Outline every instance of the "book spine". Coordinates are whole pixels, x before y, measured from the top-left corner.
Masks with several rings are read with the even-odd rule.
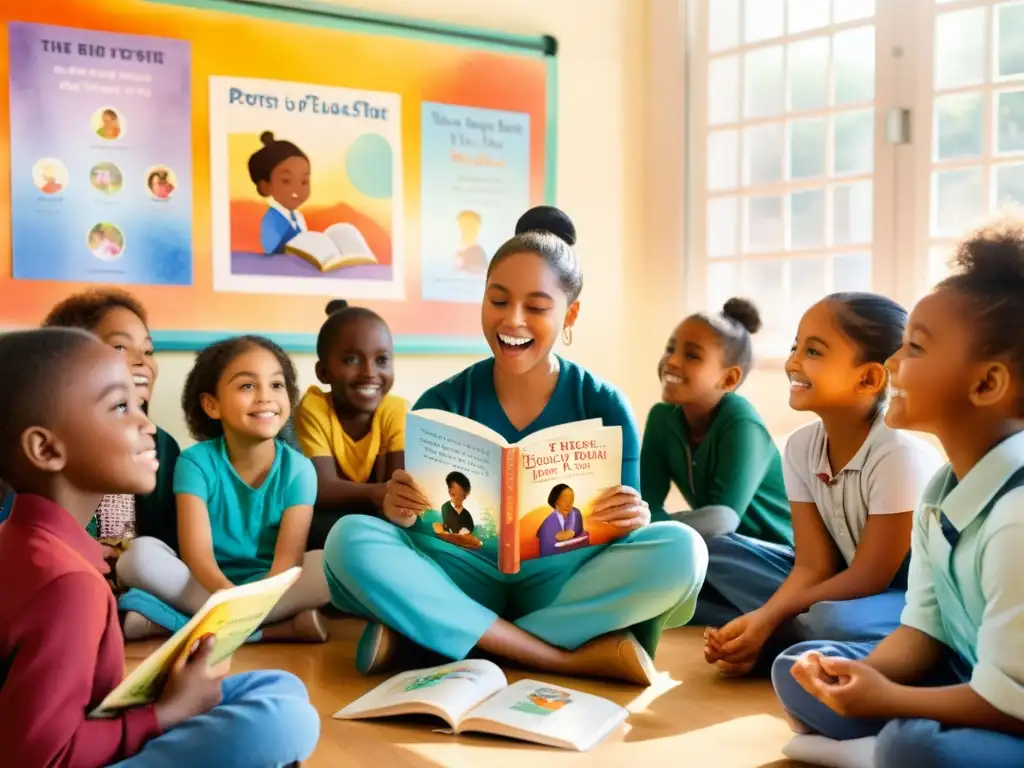
[[[501,519],[499,530],[499,569],[502,573],[513,574],[520,570],[520,530],[518,516],[520,448],[510,447],[503,450],[503,457],[501,478],[502,484]]]

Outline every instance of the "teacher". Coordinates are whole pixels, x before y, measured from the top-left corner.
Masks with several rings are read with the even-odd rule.
[[[345,516],[332,528],[325,545],[324,566],[334,606],[370,620],[357,646],[356,667],[366,675],[424,662],[424,649],[449,659],[464,659],[474,648],[528,667],[558,674],[606,677],[647,685],[653,676],[652,657],[663,629],[683,625],[691,618],[707,565],[707,551],[701,537],[678,522],[650,523],[650,511],[638,492],[639,439],[636,423],[623,395],[576,364],[552,353],[559,336],[568,344],[579,312],[584,277],[573,248],[576,228],[563,212],[547,206],[529,210],[518,222],[515,236],[500,247],[488,265],[481,315],[483,333],[494,355],[428,390],[413,408],[450,411],[491,427],[512,444],[541,429],[587,419],[601,419],[606,426],[620,426],[623,434],[622,484],[605,490],[594,503],[591,519],[615,525],[630,533],[612,543],[525,561],[518,574],[502,574],[491,561],[438,539],[419,519],[430,503],[414,477],[397,471],[388,484],[381,519],[362,515]]]

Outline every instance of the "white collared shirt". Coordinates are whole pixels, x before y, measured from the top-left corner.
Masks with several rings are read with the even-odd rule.
[[[821,420],[800,428],[789,437],[784,450],[783,470],[788,499],[792,502],[814,503],[848,567],[853,561],[868,515],[901,513],[914,510],[926,486],[942,463],[939,453],[922,439],[888,427],[884,422],[884,414],[879,414],[872,425],[868,437],[846,467],[834,474],[829,464],[826,433]]]
[[[939,472],[927,489],[915,515],[906,606],[900,623],[925,633],[951,647],[973,666],[971,687],[998,710],[1024,721],[1024,487],[1007,491],[983,518],[980,514],[1015,471],[1024,467],[1024,433],[1017,433],[990,450],[959,483],[948,467]],[[940,521],[943,513],[959,535],[955,548],[948,542]]]
[[[270,207],[282,214],[289,223],[294,223],[292,219],[293,212],[298,225],[299,231],[307,231],[308,229],[304,216],[299,210],[291,211],[284,207],[276,200],[272,197],[267,198]]]

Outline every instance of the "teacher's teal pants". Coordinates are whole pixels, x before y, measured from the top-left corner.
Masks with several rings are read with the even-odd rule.
[[[706,573],[708,556],[703,539],[692,529],[678,522],[657,522],[612,543],[523,562],[518,574],[501,574],[491,562],[430,535],[406,531],[384,520],[362,515],[350,515],[339,520],[326,539],[324,566],[333,604],[340,610],[385,624],[421,646],[451,659],[463,659],[499,616],[552,645],[571,650],[605,633],[629,628],[653,657],[662,631],[689,622]]]

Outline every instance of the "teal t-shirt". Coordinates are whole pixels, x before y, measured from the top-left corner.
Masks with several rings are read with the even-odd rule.
[[[622,484],[639,490],[639,436],[636,422],[625,396],[578,365],[559,357],[560,371],[555,390],[541,414],[523,430],[518,430],[511,424],[498,399],[494,385],[494,359],[490,358],[475,364],[425,392],[412,409],[436,409],[461,415],[489,427],[512,444],[540,430],[577,421],[600,418],[605,426],[620,426],[622,430]]]
[[[276,452],[272,468],[260,487],[252,488],[240,478],[229,460],[224,437],[198,443],[182,452],[175,466],[174,493],[194,495],[206,503],[209,515],[215,559],[227,578],[238,585],[262,578],[272,565],[276,542],[284,510],[297,505],[314,505],[317,491],[316,472],[310,460],[280,440],[275,442]]]
[[[686,418],[680,406],[660,402],[651,409],[646,425],[641,455],[641,481],[643,498],[650,505],[653,521],[670,519],[663,505],[672,483],[676,484],[692,509],[710,506],[727,506],[741,518],[737,533],[768,542],[792,545],[793,537],[790,507],[785,488],[780,454],[762,419],[748,400],[735,393],[727,393],[716,408],[706,435],[697,446],[693,446]]]

